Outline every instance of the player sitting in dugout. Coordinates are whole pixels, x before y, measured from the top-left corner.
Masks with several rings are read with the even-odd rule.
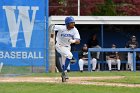
[[[110,72],[112,69],[112,65],[117,65],[117,68],[119,72],[120,70],[121,62],[119,57],[118,52],[108,52],[106,58],[108,64],[109,70]],[[114,44],[112,44],[112,49],[116,48],[116,45]]]
[[[83,46],[81,52],[80,50],[79,56],[80,60],[79,58],[79,64],[80,72],[83,72],[83,69],[84,65],[88,65],[88,48],[87,44],[83,44],[85,45]],[[92,53],[91,52],[91,56],[92,60],[91,58],[90,62],[92,65],[92,71],[95,71],[96,67],[97,61],[96,59],[92,57]]]

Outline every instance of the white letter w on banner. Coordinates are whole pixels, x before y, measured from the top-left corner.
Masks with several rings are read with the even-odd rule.
[[[31,7],[32,12],[33,10],[32,15],[32,20],[30,21],[29,13],[30,7],[28,6],[18,6],[17,9],[19,12],[17,22],[16,20],[15,9],[16,11],[16,6],[3,6],[3,9],[5,9],[7,19],[8,23],[9,30],[11,39],[12,47],[16,47],[16,45],[19,29],[20,23],[22,23],[22,24],[24,35],[26,46],[27,47],[31,46],[30,45],[32,33],[35,19],[36,11],[39,10],[39,7]]]

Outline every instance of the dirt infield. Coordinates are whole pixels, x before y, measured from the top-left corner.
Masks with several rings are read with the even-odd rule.
[[[98,82],[91,82],[88,80],[101,80],[116,79],[121,79],[126,77],[123,76],[112,76],[108,77],[69,77],[71,78],[64,83],[69,84],[77,84],[88,85],[92,85],[107,86],[112,86],[127,87],[140,87],[140,84],[130,84],[118,83],[114,83]],[[39,82],[47,83],[45,82],[50,83],[62,83],[61,80],[61,78],[59,77],[0,77],[0,82],[38,82],[41,83]]]

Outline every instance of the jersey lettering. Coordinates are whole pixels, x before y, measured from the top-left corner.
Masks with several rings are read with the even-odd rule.
[[[73,35],[69,34],[61,34],[62,37],[73,37]]]

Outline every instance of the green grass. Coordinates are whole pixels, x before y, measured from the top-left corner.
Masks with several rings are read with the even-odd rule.
[[[139,93],[140,89],[140,88],[133,88],[121,87],[117,87],[101,86],[85,85],[80,85],[64,84],[56,84],[40,83],[0,83],[0,93]]]
[[[107,71],[101,71],[97,72],[82,72],[84,73],[78,72],[71,72],[67,74],[71,77],[75,76],[73,77],[86,76],[90,77],[95,76],[95,77],[98,76],[140,76],[140,72],[139,71],[135,72],[127,71],[118,71],[120,72],[116,71],[111,71],[113,72]],[[42,76],[55,77],[60,76],[61,73],[31,73],[30,76]]]
[[[133,84],[140,84],[140,76],[128,76],[130,77],[126,76],[125,78],[121,79],[116,79],[110,80],[112,79],[106,80],[91,80],[95,82],[95,81],[98,82],[102,82],[115,83],[120,83]]]
[[[25,83],[21,82],[23,83],[0,83],[0,93],[139,93],[140,89],[140,88],[133,88],[112,86],[104,86],[86,85],[68,84],[60,83],[62,84],[39,83]],[[106,71],[101,71],[97,72],[82,72],[84,73],[76,72],[71,72],[67,74],[71,77],[85,76],[90,77],[96,77],[113,76],[125,76],[125,78],[124,79],[108,80],[93,80],[91,81],[106,82],[114,82],[121,83],[136,84],[140,84],[140,72],[121,71],[120,72],[114,71],[111,72],[107,71]],[[32,73],[26,76],[41,77],[60,77],[61,73]]]
[[[103,76],[101,77],[106,76],[126,76],[124,78],[120,79],[116,79],[102,80],[93,80],[91,81],[102,82],[115,83],[121,83],[134,84],[140,84],[140,72],[127,72],[123,71],[125,72],[109,72],[103,73]],[[96,76],[100,76],[102,72],[100,73],[94,75]],[[104,74],[105,74],[105,75],[104,76]]]

